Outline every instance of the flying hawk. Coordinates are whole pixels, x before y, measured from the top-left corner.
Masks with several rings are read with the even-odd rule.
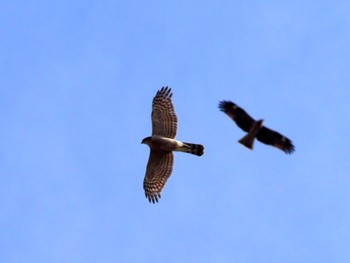
[[[277,132],[268,128],[263,125],[263,120],[255,120],[243,109],[234,103],[230,101],[221,101],[219,104],[219,109],[224,112],[243,130],[249,134],[245,135],[239,142],[250,149],[253,149],[254,138],[257,138],[257,140],[265,144],[273,146],[283,151],[288,154],[294,153],[295,148],[291,140]]]
[[[171,89],[167,87],[162,87],[156,94],[153,100],[152,111],[152,136],[143,139],[141,144],[147,144],[150,148],[150,153],[143,185],[146,197],[152,203],[158,202],[158,198],[161,198],[161,192],[172,172],[174,159],[173,151],[177,151],[189,153],[199,156],[204,155],[204,145],[182,142],[175,139],[177,131],[177,127],[178,121],[172,101],[172,96]]]

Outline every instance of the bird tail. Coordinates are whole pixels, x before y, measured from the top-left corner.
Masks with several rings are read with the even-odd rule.
[[[238,142],[250,149],[252,150],[254,145],[254,139],[256,135],[262,127],[263,121],[264,120],[260,120],[255,122],[254,122],[252,126],[247,135],[246,135],[241,139]]]
[[[202,156],[204,153],[204,146],[199,144],[188,143],[184,142],[183,145],[183,146],[180,151],[190,153],[198,156]]]
[[[248,134],[243,137],[243,138],[238,141],[240,143],[246,147],[252,150],[254,145],[254,139],[255,137],[251,135],[253,134],[248,133]]]

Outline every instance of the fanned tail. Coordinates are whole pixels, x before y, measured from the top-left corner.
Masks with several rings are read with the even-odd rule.
[[[243,138],[238,141],[240,143],[246,147],[252,150],[253,150],[254,142],[254,138],[256,137],[251,135],[253,134],[248,133],[248,134],[243,137]]]
[[[181,150],[181,151],[193,154],[198,156],[202,156],[204,153],[204,146],[199,144],[188,143],[184,142],[183,144],[184,144]]]

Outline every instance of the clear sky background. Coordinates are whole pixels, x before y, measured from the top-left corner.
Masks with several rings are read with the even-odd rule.
[[[177,262],[350,262],[350,145],[349,141],[350,59],[350,1],[344,1],[70,1],[1,1],[0,9],[0,262],[115,262],[120,263]],[[150,204],[145,197],[142,185],[149,153],[148,147],[140,144],[142,139],[151,134],[151,103],[156,91],[166,85],[170,86],[179,120],[178,139],[205,144],[205,156],[199,157],[176,152],[174,170],[158,204]],[[253,152],[236,143],[244,134],[217,106],[222,99],[233,101],[247,110],[253,117],[265,119],[265,124],[292,139],[297,151],[291,155],[257,142]]]

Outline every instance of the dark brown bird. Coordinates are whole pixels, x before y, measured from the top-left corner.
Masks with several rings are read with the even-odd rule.
[[[288,154],[294,153],[295,148],[291,140],[277,132],[268,128],[263,125],[263,120],[256,121],[243,109],[234,103],[230,101],[221,101],[219,104],[219,109],[224,112],[243,130],[249,134],[245,135],[239,142],[248,148],[253,150],[254,138],[265,144],[273,146],[283,151]]]

